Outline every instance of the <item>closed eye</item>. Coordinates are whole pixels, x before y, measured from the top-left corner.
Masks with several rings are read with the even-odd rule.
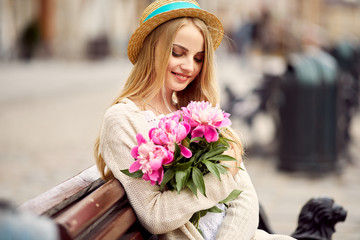
[[[181,54],[177,53],[174,51],[172,51],[172,55],[175,57],[179,57],[183,55]]]
[[[172,51],[172,55],[175,57],[179,57],[183,56],[183,55],[188,53],[189,51],[188,49],[180,45],[174,43]],[[198,63],[202,63],[204,59],[204,51],[200,51],[202,52],[198,52],[194,57],[194,61]]]
[[[201,54],[198,54],[198,56],[196,56],[195,55],[194,60],[199,63],[203,62],[204,58],[204,54],[203,53],[199,53]]]

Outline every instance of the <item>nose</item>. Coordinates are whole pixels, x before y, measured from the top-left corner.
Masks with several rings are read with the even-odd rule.
[[[190,58],[184,58],[184,60],[181,65],[181,69],[187,72],[191,72],[193,70],[194,66],[194,60]]]

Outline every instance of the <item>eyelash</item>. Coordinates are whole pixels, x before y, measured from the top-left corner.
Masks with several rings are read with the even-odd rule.
[[[172,50],[172,55],[175,57],[179,57],[183,54],[179,54],[173,51]]]
[[[199,63],[203,62],[203,59],[199,59],[195,58],[195,61]]]
[[[173,51],[172,50],[172,55],[175,57],[179,57],[183,55],[181,54],[179,54]],[[200,59],[194,58],[195,61],[199,63],[203,62],[203,59]]]

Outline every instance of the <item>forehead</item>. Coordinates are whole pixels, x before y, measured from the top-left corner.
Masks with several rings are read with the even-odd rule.
[[[173,43],[176,44],[180,45],[188,49],[189,51],[200,52],[204,51],[204,37],[200,29],[191,22],[189,22],[182,26],[175,35]]]

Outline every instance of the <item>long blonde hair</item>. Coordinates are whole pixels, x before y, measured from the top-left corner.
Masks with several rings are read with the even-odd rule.
[[[178,108],[185,106],[191,101],[208,101],[214,106],[220,103],[219,93],[215,75],[214,56],[214,51],[211,36],[205,23],[199,19],[195,18],[185,18],[174,19],[164,23],[158,27],[151,33],[147,37],[143,43],[143,47],[135,64],[128,78],[120,95],[113,101],[112,105],[119,103],[122,99],[132,97],[136,99],[143,99],[144,105],[160,91],[163,91],[163,87],[165,83],[165,72],[172,50],[172,46],[174,38],[177,32],[181,27],[190,22],[194,24],[202,32],[205,42],[205,55],[202,68],[197,78],[188,85],[184,90],[174,93]],[[108,180],[114,177],[109,169],[107,169],[104,160],[99,152],[100,136],[98,136],[95,143],[94,152],[97,166],[103,179]],[[161,49],[159,49],[161,56],[165,56],[163,60],[157,68],[155,68],[155,50],[160,37],[164,44]],[[243,154],[242,146],[230,129],[223,130],[223,134],[235,140],[237,146],[235,149],[238,156]]]

